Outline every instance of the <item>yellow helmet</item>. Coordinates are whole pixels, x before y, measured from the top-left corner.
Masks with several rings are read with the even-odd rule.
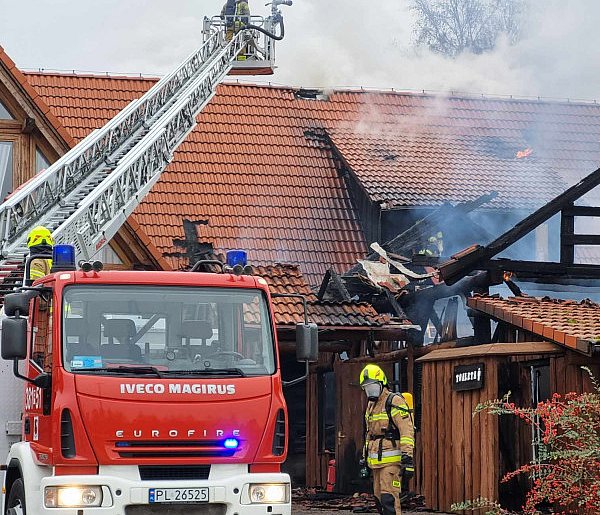
[[[359,383],[361,387],[367,384],[375,382],[379,382],[385,387],[388,383],[387,378],[384,372],[378,365],[372,364],[367,364],[363,369],[360,374]]]
[[[28,235],[27,242],[27,246],[30,247],[40,245],[46,245],[53,246],[54,242],[50,230],[43,226],[38,226],[32,229]]]

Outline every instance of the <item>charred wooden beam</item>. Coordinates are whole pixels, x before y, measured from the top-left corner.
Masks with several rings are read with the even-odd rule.
[[[402,233],[382,245],[383,248],[389,253],[402,254],[404,250],[407,246],[416,245],[421,241],[424,235],[433,228],[437,229],[441,225],[449,222],[447,220],[460,214],[466,214],[491,201],[497,196],[497,192],[491,192],[476,199],[453,206],[449,203],[445,203],[432,213],[418,221],[412,226]],[[345,276],[357,274],[361,269],[361,265],[356,265],[349,270],[343,275]],[[368,255],[366,259],[370,261],[377,261],[379,258],[379,254],[373,252]]]
[[[404,311],[392,293],[388,290],[384,288],[385,295],[388,301],[389,305],[398,318],[404,320],[408,319]]]
[[[440,339],[442,342],[456,340],[457,336],[458,301],[456,298],[449,298],[444,314],[442,322],[442,331],[440,335]]]
[[[505,279],[505,283],[509,289],[510,289],[514,296],[519,297],[523,296],[521,289],[510,279]]]
[[[426,288],[425,288],[400,296],[398,300],[401,306],[406,309],[416,304],[423,302],[433,302],[439,299],[446,298],[458,295],[467,295],[475,289],[484,288],[500,283],[503,279],[494,276],[494,274],[489,274],[486,270],[467,277],[465,277],[453,285],[449,285],[442,283]]]
[[[480,268],[481,263],[490,259],[497,255],[540,225],[562,210],[572,208],[574,202],[600,184],[600,168],[599,168],[576,184],[530,215],[485,247],[480,247],[459,259],[455,259],[441,265],[440,270],[440,275],[448,285],[452,285],[474,270]]]
[[[322,301],[325,295],[331,279],[331,270],[333,269],[328,269],[325,274],[321,283],[319,290],[317,294],[318,301]]]
[[[443,331],[442,326],[433,307],[436,300],[452,297],[458,295],[468,295],[474,291],[481,291],[486,290],[491,285],[500,283],[502,279],[495,274],[488,274],[488,272],[479,272],[478,274],[466,277],[457,283],[451,286],[442,283],[410,293],[400,296],[398,300],[405,311],[409,319],[424,329],[430,319],[440,335]],[[483,331],[482,335],[488,334]]]
[[[515,274],[521,280],[529,279],[544,278],[551,282],[555,281],[559,283],[561,279],[600,279],[600,265],[586,264],[576,264],[566,265],[561,263],[528,261],[521,260],[495,259],[481,263],[479,267],[482,270],[494,271],[498,273],[503,272],[510,272]]]

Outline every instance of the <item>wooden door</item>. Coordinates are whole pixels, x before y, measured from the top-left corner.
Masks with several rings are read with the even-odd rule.
[[[334,368],[336,379],[337,402],[336,409],[336,444],[335,448],[336,462],[336,491],[350,493],[367,489],[370,481],[359,480],[359,467],[358,462],[362,454],[362,447],[364,443],[364,411],[366,407],[366,398],[358,384],[360,372],[365,364],[361,363],[345,363],[340,361],[335,363]]]

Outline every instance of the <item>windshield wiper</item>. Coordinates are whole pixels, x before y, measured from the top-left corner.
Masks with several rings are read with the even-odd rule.
[[[151,366],[140,366],[138,367],[132,366],[121,365],[117,367],[94,368],[86,369],[80,369],[72,370],[72,372],[82,373],[83,372],[88,373],[105,372],[119,374],[127,374],[131,373],[136,374],[155,374],[157,377],[162,378],[164,377],[163,372],[155,367]]]
[[[242,369],[238,368],[204,368],[206,369],[184,370],[175,370],[163,371],[162,374],[175,375],[190,375],[201,376],[205,375],[210,376],[220,375],[229,376],[246,377],[246,373]]]

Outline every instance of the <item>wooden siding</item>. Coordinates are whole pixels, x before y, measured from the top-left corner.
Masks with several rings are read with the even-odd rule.
[[[481,496],[496,500],[498,496],[498,418],[486,415],[473,416],[474,409],[479,403],[498,397],[498,364],[495,358],[478,358],[460,359],[460,364],[473,364],[481,362],[485,363],[485,379],[483,389],[464,392],[452,391],[452,378],[455,361],[434,361],[423,363],[423,402],[422,429],[419,435],[421,461],[417,464],[422,470],[417,488],[425,497],[427,508],[448,512],[452,503]]]

